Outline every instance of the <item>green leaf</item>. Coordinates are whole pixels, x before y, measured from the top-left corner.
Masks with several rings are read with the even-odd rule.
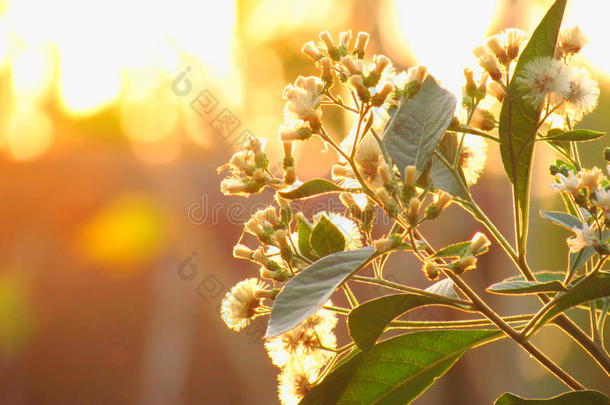
[[[512,281],[505,281],[494,284],[487,288],[487,291],[494,293],[511,295],[516,294],[530,294],[552,292],[563,292],[567,290],[560,281],[537,282],[524,280],[514,280]]]
[[[541,211],[541,215],[552,222],[569,230],[571,230],[574,228],[582,228],[582,223],[579,219],[572,215],[567,213],[561,212]]]
[[[566,292],[556,295],[548,305],[547,309],[537,322],[534,325],[534,330],[559,315],[563,312],[571,308],[589,301],[605,297],[610,296],[610,272],[605,272],[599,271],[599,272],[583,278],[578,281]]]
[[[431,160],[434,151],[453,118],[456,106],[456,98],[451,92],[439,86],[437,82],[429,75],[424,81],[418,94],[401,105],[385,129],[383,139],[386,149],[402,174],[406,166],[411,165],[416,166],[419,173],[424,172]]]
[[[426,291],[434,293],[440,295],[455,299],[459,299],[460,298],[455,290],[453,281],[449,278],[445,278],[426,288]]]
[[[538,282],[543,283],[548,283],[556,281],[561,283],[565,277],[565,273],[561,272],[544,271],[542,272],[533,273]],[[510,277],[502,282],[526,281],[523,276],[519,275],[519,276]],[[578,309],[583,309],[588,310],[588,302],[585,302],[577,306]],[[598,312],[603,304],[603,300],[599,299],[601,300],[596,300]],[[569,287],[573,286],[576,283],[572,282]],[[575,280],[578,281],[578,279]]]
[[[390,322],[402,314],[419,307],[435,305],[449,306],[464,309],[462,306],[457,305],[451,300],[444,296],[432,297],[408,293],[385,296],[366,302],[353,309],[350,313],[348,319],[349,332],[352,338],[359,348],[364,351],[370,350]]]
[[[546,138],[543,140],[552,141],[572,141],[576,142],[583,141],[590,141],[598,139],[606,135],[607,133],[584,129],[577,129],[570,131],[561,131],[561,130],[553,132],[549,131]]]
[[[450,245],[438,250],[435,254],[430,257],[430,259],[438,258],[451,257],[461,257],[467,253],[470,248],[471,241],[464,241],[466,242],[461,242]]]
[[[365,247],[359,249],[331,254],[320,259],[301,271],[293,278],[287,282],[274,301],[267,330],[266,337],[273,337],[292,329],[319,310],[338,287],[348,279],[350,275],[367,265],[376,252],[373,247]]]
[[[529,213],[529,190],[533,153],[538,121],[540,117],[541,106],[534,107],[529,102],[522,99],[523,91],[516,84],[515,78],[519,76],[527,63],[538,57],[553,57],[558,34],[567,0],[557,0],[549,10],[532,35],[517,62],[509,87],[509,91],[502,104],[499,127],[500,148],[503,164],[506,172],[515,189],[522,220],[519,225],[521,229],[525,229]]]
[[[439,378],[469,349],[502,338],[502,333],[492,330],[439,330],[414,332],[383,341],[376,345],[368,352],[360,352],[338,367],[330,374],[301,401],[301,405],[339,404],[344,405],[363,404],[390,405],[411,403]]]
[[[298,249],[301,254],[310,259],[315,260],[317,257],[313,251],[309,240],[312,232],[312,227],[301,218],[297,218],[297,221]]]
[[[495,401],[494,405],[572,405],[576,404],[581,405],[610,405],[610,399],[599,391],[587,390],[585,391],[575,391],[562,394],[549,399],[526,399],[507,392],[501,396]]]
[[[465,197],[462,189],[452,173],[442,161],[437,156],[433,156],[430,169],[429,176],[434,188],[445,191],[455,196],[464,198]],[[443,156],[448,163],[453,164],[457,151],[458,146],[456,134],[447,132],[442,138],[437,149],[441,156]],[[461,171],[461,167],[459,167],[459,172],[463,180],[463,175]]]
[[[279,191],[280,196],[286,199],[302,199],[316,196],[332,192],[339,192],[343,190],[342,188],[327,180],[323,179],[313,179],[304,183],[295,189],[288,191]]]
[[[316,254],[320,257],[326,256],[333,253],[344,251],[346,242],[345,237],[341,230],[330,221],[326,215],[322,215],[312,230],[309,241]]]

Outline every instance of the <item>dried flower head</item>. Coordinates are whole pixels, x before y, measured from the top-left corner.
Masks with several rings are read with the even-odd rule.
[[[552,93],[556,93],[563,96],[568,92],[569,88],[570,79],[568,70],[563,63],[548,57],[538,57],[525,65],[520,76],[516,77],[516,83],[523,93],[523,98],[530,102],[533,106],[539,106],[548,94]]]
[[[254,318],[259,312],[261,303],[260,294],[266,289],[267,285],[256,278],[251,278],[242,281],[235,285],[224,297],[221,304],[221,316],[227,326],[231,329],[236,331],[240,330],[249,324],[250,320]]]

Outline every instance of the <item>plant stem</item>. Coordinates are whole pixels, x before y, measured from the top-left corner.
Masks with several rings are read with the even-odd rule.
[[[514,263],[525,279],[529,281],[536,281],[533,273],[524,261],[519,260],[518,256],[512,247],[474,200],[470,192],[460,177],[452,169],[450,165],[440,154],[436,154],[440,161],[449,169],[467,197],[467,201],[468,205],[462,205],[465,210],[469,212],[482,224],[491,232],[495,239],[501,246],[505,252]],[[563,330],[587,352],[604,371],[610,377],[610,357],[602,347],[596,343],[564,314],[556,317],[553,322]],[[537,294],[538,298],[545,304],[550,301],[550,298],[544,294]]]
[[[484,319],[463,320],[449,321],[438,321],[434,322],[430,321],[394,321],[389,324],[389,326],[397,329],[402,328],[451,328],[472,327],[493,325],[493,322],[486,318]],[[529,314],[525,315],[520,315],[504,317],[502,319],[507,322],[521,322],[529,320],[533,314]]]
[[[520,334],[507,323],[488,306],[460,277],[451,271],[443,271],[457,286],[476,306],[480,311],[483,314],[507,335],[515,341],[549,371],[573,390],[584,390],[585,388],[569,374],[556,364],[528,341],[523,338]]]
[[[381,286],[399,291],[412,293],[418,295],[434,298],[439,298],[439,295],[428,291],[406,286],[386,280],[354,275],[350,279],[354,281]],[[461,309],[471,311],[470,302],[458,299],[453,299],[449,297],[440,296],[445,300],[454,304]]]

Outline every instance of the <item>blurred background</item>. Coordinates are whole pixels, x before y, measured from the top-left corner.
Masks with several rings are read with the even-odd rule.
[[[370,32],[369,54],[383,53],[402,69],[421,63],[450,89],[459,93],[463,69],[477,64],[470,51],[489,35],[511,26],[531,32],[552,0],[393,1],[315,0],[293,2],[268,0],[146,2],[142,1],[0,0],[0,393],[1,404],[276,404],[276,372],[262,347],[260,322],[238,335],[227,330],[217,312],[222,297],[238,280],[257,275],[257,266],[231,259],[231,250],[249,213],[270,199],[268,192],[251,199],[221,197],[216,169],[235,151],[235,139],[245,132],[269,139],[268,152],[280,159],[277,130],[283,115],[282,88],[299,75],[317,74],[314,65],[299,49],[326,29],[337,39],[339,31]],[[503,341],[473,351],[415,403],[488,404],[503,391],[540,396],[560,393],[565,388],[511,342]],[[602,131],[610,130],[610,55],[607,51],[607,10],[600,0],[568,1],[566,25],[579,25],[591,39],[576,62],[591,69],[601,88],[600,108],[584,120],[580,126]],[[610,392],[605,376],[562,333],[550,326],[535,340],[546,353],[592,387]],[[472,191],[507,235],[512,228],[509,191],[497,152],[492,146],[484,175]],[[566,233],[532,215],[531,267],[540,270],[562,270],[566,254],[547,256],[544,251],[565,252]],[[479,228],[454,206],[427,233],[436,245],[468,239]],[[543,147],[538,149],[533,191],[534,210],[560,208],[559,197],[549,192],[551,152]],[[479,290],[516,272],[499,250],[494,247],[467,279]],[[299,177],[328,176],[335,155],[318,153],[321,143],[313,141],[299,147]],[[416,262],[405,259],[391,264],[387,271],[394,279],[423,287],[428,285]],[[512,300],[486,296],[498,310],[506,314],[537,310],[537,300],[518,306]],[[604,166],[600,152],[609,142],[605,140],[584,146],[584,159],[591,165]],[[218,129],[218,118],[230,117],[231,134]],[[337,115],[334,129],[347,132],[343,118]],[[588,314],[573,310],[574,319],[585,322]],[[364,299],[373,298],[375,291],[356,291]],[[434,313],[437,318],[454,317],[454,313]]]

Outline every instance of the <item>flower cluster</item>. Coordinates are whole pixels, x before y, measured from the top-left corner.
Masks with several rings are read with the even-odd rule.
[[[588,114],[596,107],[599,94],[599,87],[596,81],[591,78],[589,73],[585,68],[570,66],[571,56],[579,52],[586,43],[586,38],[578,27],[563,29],[560,33],[555,57],[538,57],[526,64],[520,76],[516,77],[516,82],[523,94],[523,98],[536,107],[540,107],[555,122],[562,122],[564,126],[570,127],[580,121],[584,115]]]
[[[551,184],[551,188],[560,192],[580,210],[579,218],[582,222],[580,226],[573,227],[574,237],[568,238],[567,242],[571,252],[577,252],[588,246],[592,247],[602,254],[609,254],[608,238],[603,231],[610,226],[610,183],[602,170],[596,167],[589,169],[584,168],[576,172],[565,165],[558,166],[553,165],[550,172],[556,176],[556,182]],[[607,172],[610,176],[610,165],[607,165]]]
[[[230,329],[239,331],[257,317],[269,314],[276,295],[303,279],[298,276],[316,261],[341,251],[341,256],[374,251],[359,248],[372,245],[375,251],[369,258],[374,277],[354,276],[355,271],[340,282],[351,308],[335,307],[330,301],[295,328],[265,341],[265,347],[273,364],[280,368],[278,396],[283,404],[295,404],[326,375],[340,357],[351,351],[351,344],[339,349],[334,331],[338,314],[345,315],[359,304],[346,281],[357,281],[392,288],[398,285],[383,278],[383,266],[389,254],[399,250],[411,251],[422,263],[422,270],[428,280],[435,281],[445,275],[459,286],[460,274],[477,268],[478,256],[488,251],[491,241],[480,231],[471,238],[437,251],[428,244],[419,227],[423,222],[435,220],[453,203],[464,208],[487,226],[501,245],[505,240],[480,212],[469,190],[479,179],[487,158],[487,138],[498,141],[492,133],[499,126],[498,111],[514,83],[521,91],[517,100],[544,111],[540,124],[554,115],[562,120],[562,126],[567,129],[596,105],[600,89],[586,70],[570,66],[571,57],[580,50],[586,41],[578,28],[561,31],[556,56],[537,58],[516,69],[526,35],[517,29],[508,29],[491,37],[474,51],[480,67],[465,69],[461,109],[452,120],[453,107],[431,153],[423,163],[398,165],[384,138],[391,117],[398,111],[406,111],[413,98],[430,90],[427,69],[418,65],[400,73],[385,55],[367,55],[368,34],[360,31],[354,40],[351,31],[341,32],[337,43],[328,32],[320,33],[320,43],[308,42],[302,49],[320,71],[316,76],[299,77],[283,90],[284,112],[278,135],[283,147],[282,173],[276,178],[270,169],[263,139],[252,138],[220,170],[229,170],[230,176],[222,181],[221,188],[224,194],[248,196],[269,187],[275,192],[275,203],[257,211],[244,225],[244,231],[233,252],[235,257],[259,266],[258,277],[239,282],[223,299],[221,310],[223,320]],[[573,253],[589,245],[602,254],[609,254],[603,230],[610,225],[610,184],[599,168],[578,170],[564,165],[551,169],[557,180],[552,186],[580,208],[581,226],[574,228],[575,236],[567,240]],[[302,182],[297,176],[295,150],[298,143],[316,136],[337,154],[329,178]],[[308,198],[336,192],[345,209],[343,213],[321,211],[307,216],[289,204],[289,199]],[[329,134],[325,113],[329,109],[338,109],[346,116],[347,128],[344,134]],[[376,227],[375,215],[384,215],[393,224],[391,228]],[[454,182],[440,186],[435,177],[438,173]],[[461,305],[463,301],[455,293],[451,298]]]

